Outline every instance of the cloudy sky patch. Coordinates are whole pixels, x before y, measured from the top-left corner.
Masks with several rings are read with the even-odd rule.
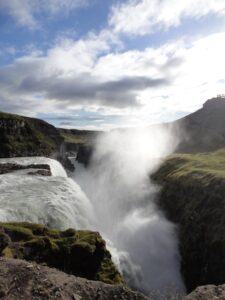
[[[178,2],[174,0],[128,0],[120,1],[110,0],[103,3],[99,0],[53,0],[48,1],[14,0],[10,1],[0,0],[0,110],[32,116],[41,117],[58,126],[107,129],[118,127],[139,126],[176,119],[197,109],[209,98],[224,92],[225,64],[225,2],[221,0],[186,0]]]

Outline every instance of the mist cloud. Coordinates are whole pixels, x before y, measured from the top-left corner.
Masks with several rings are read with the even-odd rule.
[[[176,234],[176,227],[168,221],[156,206],[155,202],[160,188],[151,182],[149,177],[160,165],[161,159],[173,151],[178,143],[178,136],[174,133],[172,128],[157,126],[139,130],[118,130],[101,135],[97,140],[90,166],[84,170],[78,165],[75,174],[75,179],[81,186],[92,203],[96,217],[96,229],[100,231],[104,237],[113,243],[109,245],[115,259],[130,285],[143,291],[148,294],[160,289],[161,296],[168,289],[177,290],[181,293],[185,290],[179,270],[179,259],[178,242]]]

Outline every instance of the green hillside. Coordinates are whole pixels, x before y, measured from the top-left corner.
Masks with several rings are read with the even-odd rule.
[[[42,120],[11,114],[0,112],[0,157],[28,156],[37,155],[45,155],[47,156],[59,149],[60,144],[63,142],[63,138],[59,134],[55,127]]]
[[[158,204],[164,211],[169,219],[178,225],[181,259],[181,269],[188,291],[191,291],[198,286],[209,284],[223,284],[225,280],[225,217],[225,149],[210,153],[194,154],[179,154],[173,155],[166,160],[159,169],[152,177],[154,181],[161,185],[161,192],[158,199]]]

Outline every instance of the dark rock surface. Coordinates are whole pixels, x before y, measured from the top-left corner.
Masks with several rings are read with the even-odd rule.
[[[22,260],[1,258],[0,261],[0,298],[7,300],[17,300],[21,299],[26,300],[48,300],[52,299],[75,300],[135,300],[145,300],[149,299],[139,293],[133,292],[124,286],[118,285],[110,285],[95,281],[91,281],[81,278],[66,274],[55,269],[27,262]]]
[[[53,175],[51,173],[50,166],[46,164],[37,164],[25,165],[21,165],[13,163],[2,163],[4,164],[0,164],[0,174],[4,174],[19,170],[39,169],[36,171],[26,173],[30,175],[36,175],[49,176]]]
[[[94,149],[92,145],[80,145],[77,154],[77,161],[80,163],[84,164],[86,168],[89,165]]]
[[[50,170],[48,170],[40,169],[40,170],[28,172],[27,175],[38,176],[50,176],[52,175]]]
[[[0,223],[0,256],[11,258],[18,258],[39,263],[46,263],[49,267],[54,267],[67,273],[93,280],[97,280],[112,284],[121,284],[125,282],[122,277],[111,260],[111,256],[109,252],[106,248],[105,242],[98,232],[86,231],[70,229],[64,231],[52,230],[42,225],[26,223]]]
[[[63,157],[58,157],[58,160],[63,166],[66,170],[67,171],[73,172],[75,169],[74,165],[72,163],[68,157],[66,155],[63,159]]]

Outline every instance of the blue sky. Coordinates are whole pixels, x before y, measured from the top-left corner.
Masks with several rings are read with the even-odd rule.
[[[68,0],[0,0],[0,110],[42,118],[55,125],[63,127],[95,129],[108,129],[119,127],[140,126],[177,119],[199,108],[207,99],[224,92],[225,68],[225,0],[185,0],[181,1],[173,0]]]

